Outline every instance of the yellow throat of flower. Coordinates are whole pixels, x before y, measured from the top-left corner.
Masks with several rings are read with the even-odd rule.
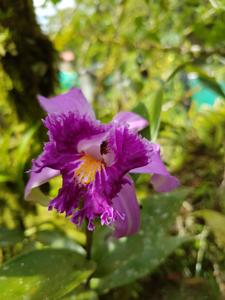
[[[105,167],[103,162],[98,160],[92,156],[88,154],[84,154],[81,158],[80,160],[81,162],[77,169],[75,171],[74,175],[78,180],[80,183],[85,184],[89,184],[89,183],[94,181],[96,173],[101,171],[101,168]]]

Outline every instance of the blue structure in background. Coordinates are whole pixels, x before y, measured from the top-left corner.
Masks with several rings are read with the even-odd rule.
[[[196,77],[197,78],[189,78],[189,82],[190,88],[194,90],[194,92],[191,98],[196,104],[197,108],[201,108],[202,104],[203,105],[213,106],[217,98],[221,97],[221,96],[207,86]],[[221,88],[225,90],[225,83],[221,83]]]
[[[62,71],[62,69],[59,73],[59,78],[60,88],[62,91],[66,91],[75,86],[78,87],[80,87],[80,82],[78,76],[79,75],[75,72],[69,71]]]
[[[187,84],[192,91],[193,89],[193,95],[192,93],[191,99],[195,102],[197,109],[201,108],[204,105],[213,106],[216,100],[216,99],[220,97],[220,95],[213,90],[211,89],[202,82],[196,75],[194,76],[190,74],[188,78]],[[60,70],[59,74],[59,78],[60,88],[62,92],[66,91],[75,86],[80,88],[80,81],[77,73],[71,70]],[[221,83],[221,87],[225,92],[225,83]]]

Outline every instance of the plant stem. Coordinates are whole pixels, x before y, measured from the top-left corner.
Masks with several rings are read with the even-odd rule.
[[[93,239],[93,231],[88,230],[88,226],[86,226],[86,258],[88,261],[91,260],[91,256],[92,252],[91,254]],[[89,290],[90,286],[90,282],[91,278],[92,275],[90,275],[85,284],[86,289]]]
[[[93,236],[93,232],[88,230],[88,228],[86,228],[86,258],[87,260],[91,260],[91,252],[92,248]]]

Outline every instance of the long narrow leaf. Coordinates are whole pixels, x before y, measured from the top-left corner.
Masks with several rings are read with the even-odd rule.
[[[160,118],[163,101],[163,96],[164,90],[163,85],[156,94],[151,103],[150,116],[150,126],[151,140],[155,141],[157,137],[159,129],[160,123]]]

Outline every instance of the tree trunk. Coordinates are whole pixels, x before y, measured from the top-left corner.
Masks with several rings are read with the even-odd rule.
[[[14,46],[12,47],[6,47],[7,51],[5,56],[2,59],[2,64],[5,71],[12,80],[13,86],[9,96],[13,103],[17,112],[19,119],[25,121],[33,122],[40,119],[43,115],[42,111],[39,106],[37,100],[37,94],[41,94],[45,96],[51,95],[56,81],[56,69],[55,65],[56,57],[56,53],[51,42],[49,40],[46,35],[43,34],[36,20],[32,0],[0,0],[0,25],[5,29],[9,29],[10,37],[8,43]]]

